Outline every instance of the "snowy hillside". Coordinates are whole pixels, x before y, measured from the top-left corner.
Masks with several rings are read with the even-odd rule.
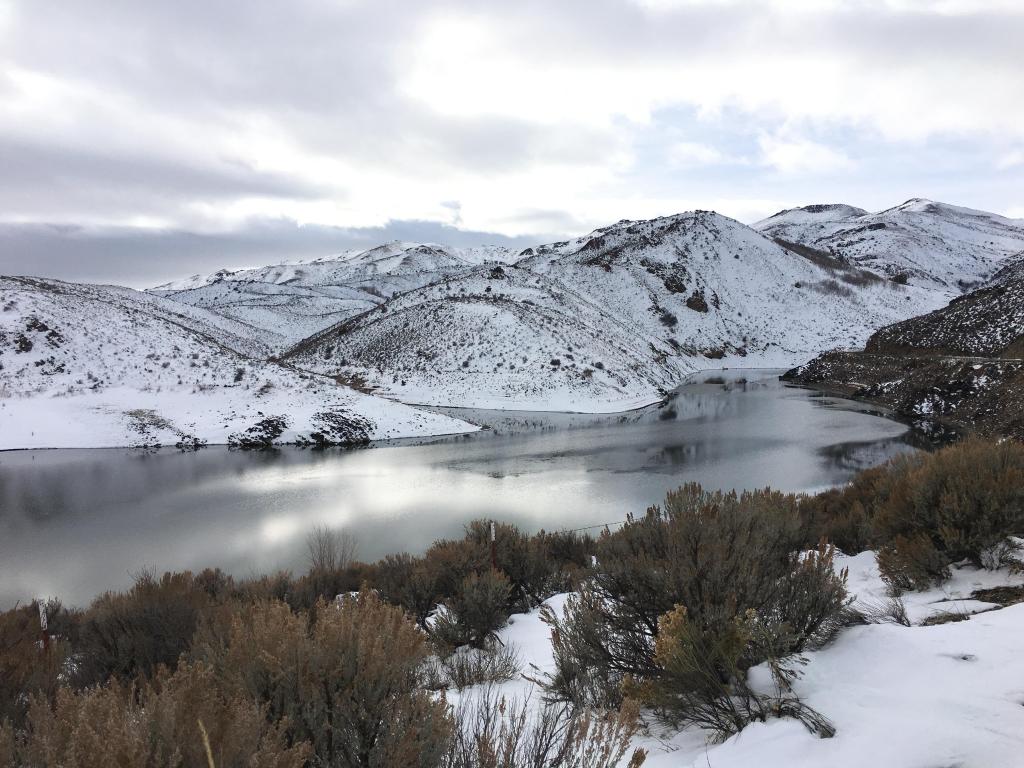
[[[277,420],[256,430],[262,435],[279,430],[272,441],[316,440],[315,432],[329,442],[359,441],[369,438],[459,432],[470,428],[460,422],[354,392],[333,382],[263,361],[267,351],[252,328],[231,319],[126,288],[74,284],[54,280],[0,277],[0,448],[69,447],[243,442],[256,434],[247,431],[271,418]]]
[[[516,252],[500,246],[484,246],[473,248],[454,248],[442,245],[407,243],[394,241],[365,251],[348,251],[336,257],[240,270],[221,270],[205,277],[197,275],[153,288],[150,292],[186,304],[211,310],[261,329],[269,343],[277,349],[284,349],[328,326],[373,308],[395,294],[417,288],[448,275],[459,274],[485,263],[505,263],[515,258]]]
[[[361,377],[382,392],[406,402],[552,410],[612,411],[651,402],[693,370],[726,366],[785,366],[834,346],[860,346],[875,328],[942,305],[942,295],[916,286],[902,286],[828,259],[811,258],[780,246],[746,226],[717,214],[699,211],[642,222],[620,222],[578,239],[529,249],[515,266],[481,268],[411,291],[308,339],[285,356],[295,366],[327,374]]]
[[[871,337],[866,347],[869,352],[895,352],[908,349],[955,355],[1020,357],[1024,352],[1024,253],[1002,268],[990,283],[979,289],[953,300],[947,307],[883,328]]]
[[[847,205],[816,205],[782,211],[752,226],[770,237],[821,249],[847,262],[890,277],[904,275],[913,284],[946,290],[951,297],[982,282],[998,269],[1005,258],[1024,249],[1024,221],[1010,219],[990,213],[917,198],[875,214]]]

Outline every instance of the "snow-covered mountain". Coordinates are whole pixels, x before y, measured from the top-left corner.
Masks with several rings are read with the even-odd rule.
[[[270,434],[272,440],[326,442],[464,431],[470,427],[457,421],[356,392],[329,380],[265,361],[269,348],[260,342],[260,330],[223,316],[127,288],[77,284],[38,278],[0,277],[0,448],[112,446],[139,444],[183,444],[257,441]]]
[[[582,237],[514,252],[503,248],[465,249],[397,242],[333,257],[194,277],[145,292],[32,278],[0,278],[0,447],[247,441],[276,430],[277,441],[342,439],[458,432],[468,425],[394,402],[521,409],[614,412],[656,401],[693,371],[721,367],[789,367],[828,349],[859,347],[878,329],[945,306],[954,285],[987,276],[1005,262],[1001,253],[1024,236],[1018,222],[940,204],[913,201],[877,215],[847,206],[816,206],[784,212],[760,224],[761,232],[713,212],[697,211],[645,221],[621,221]],[[907,285],[878,275],[896,273],[912,261],[917,266]],[[365,395],[338,381],[391,399]],[[843,248],[821,245],[830,237]]]
[[[238,270],[220,270],[208,276],[197,275],[153,288],[150,292],[186,304],[207,309],[259,328],[267,342],[277,349],[284,349],[328,326],[373,308],[395,294],[417,288],[448,275],[463,273],[486,263],[506,263],[516,258],[516,251],[500,246],[457,248],[434,244],[420,244],[395,241],[367,250],[345,252],[335,257]]]
[[[785,248],[739,222],[711,212],[698,211],[646,221],[623,221],[577,239],[528,249],[513,266],[477,268],[410,291],[307,339],[284,357],[298,367],[331,375],[358,376],[385,394],[408,402],[530,409],[612,411],[651,402],[694,370],[724,366],[787,365],[834,346],[860,346],[875,328],[946,303],[940,293],[916,286],[903,286],[804,249]]]
[[[978,285],[995,272],[1007,257],[1024,249],[1024,222],[981,211],[915,198],[887,210],[872,214],[849,205],[816,205],[785,210],[754,224],[754,228],[773,238],[819,249],[847,262],[889,277],[904,276],[910,283],[945,290],[951,297]]]

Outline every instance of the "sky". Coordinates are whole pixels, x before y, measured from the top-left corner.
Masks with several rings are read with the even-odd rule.
[[[290,259],[313,258],[393,239],[446,243],[526,245],[580,234],[615,221],[708,208],[749,223],[793,205],[839,201],[876,211],[921,196],[1024,219],[1024,0],[543,0],[439,2],[388,0],[151,0],[0,0],[0,274],[30,274],[143,286],[190,274]]]

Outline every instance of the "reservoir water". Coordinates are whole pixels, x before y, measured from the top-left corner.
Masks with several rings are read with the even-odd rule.
[[[372,560],[392,551],[422,552],[437,538],[459,535],[465,522],[478,516],[512,522],[531,532],[613,524],[658,502],[668,490],[693,479],[712,489],[772,487],[788,491],[808,491],[844,483],[857,471],[911,448],[915,438],[905,425],[886,418],[860,404],[782,385],[775,370],[702,373],[660,405],[622,414],[600,415],[445,410],[489,428],[468,436],[377,444],[367,449],[318,451],[294,448],[248,453],[212,446],[190,454],[171,449],[148,452],[124,449],[0,452],[0,609],[35,597],[52,596],[79,607],[104,590],[125,587],[140,570],[197,569],[216,565],[239,576],[281,568],[303,569],[306,534],[317,524],[344,529],[357,538],[360,559]]]

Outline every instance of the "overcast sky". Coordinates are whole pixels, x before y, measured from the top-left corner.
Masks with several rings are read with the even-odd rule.
[[[395,238],[429,241],[521,244],[575,234],[612,222],[705,207],[750,222],[783,208],[815,202],[844,202],[879,210],[918,195],[1024,218],[1024,0],[536,0],[460,2],[320,0],[0,0],[0,271],[148,285],[185,274],[288,258],[307,258]]]

